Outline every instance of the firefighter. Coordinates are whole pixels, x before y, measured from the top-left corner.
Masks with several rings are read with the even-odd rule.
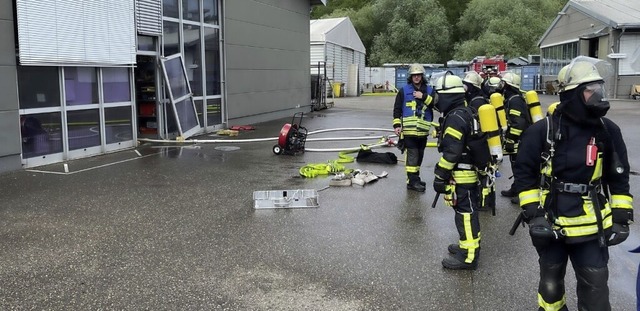
[[[487,77],[483,82],[481,85],[481,88],[483,92],[485,97],[489,98],[492,94],[497,92],[501,92],[500,85],[501,87],[501,79],[498,77],[494,76],[492,77]]]
[[[611,67],[610,63],[588,57],[580,56],[561,69],[558,78],[560,82],[560,103],[552,115],[533,125],[523,134],[520,151],[514,169],[516,188],[520,190],[519,195],[523,220],[529,224],[530,236],[539,256],[540,277],[538,291],[539,310],[566,310],[564,279],[568,262],[570,258],[577,280],[578,310],[610,310],[608,282],[608,247],[623,242],[629,235],[629,224],[633,221],[632,196],[629,192],[629,166],[626,147],[619,127],[612,121],[603,117],[610,107],[605,98],[604,78]]]
[[[520,76],[511,72],[505,72],[501,78],[502,82],[501,90],[504,97],[504,107],[507,119],[507,129],[504,134],[503,145],[504,153],[509,155],[510,164],[512,169],[517,157],[518,149],[521,135],[532,123],[528,107],[524,97],[520,89]],[[513,198],[517,197],[517,193],[512,184],[509,189],[500,191],[502,196]],[[511,203],[518,203],[515,198]]]
[[[454,220],[459,236],[458,244],[452,244],[448,246],[449,255],[443,259],[442,264],[446,269],[462,269],[475,270],[478,264],[480,245],[480,227],[478,211],[479,205],[479,171],[484,169],[491,159],[490,152],[485,139],[478,144],[479,127],[471,108],[467,107],[465,100],[465,92],[462,79],[452,74],[446,74],[437,80],[434,87],[436,93],[435,108],[444,117],[440,125],[438,151],[442,153],[439,162],[435,165],[433,187],[437,193],[444,194],[445,204],[454,208],[455,213]],[[478,146],[483,148],[472,148]]]
[[[477,112],[482,105],[489,104],[488,98],[484,96],[484,93],[481,88],[482,88],[483,78],[475,71],[466,72],[463,81],[465,89],[465,98],[468,105]],[[495,174],[497,170],[497,161],[493,161],[492,165],[489,166],[486,171],[482,172],[479,183],[481,199],[479,209],[482,210],[495,210]]]
[[[424,75],[425,71],[422,65],[418,64],[412,64],[409,68],[409,75],[407,83],[398,93],[395,99],[393,114],[393,125],[395,133],[400,137],[398,146],[405,155],[405,168],[407,175],[407,189],[419,192],[425,192],[427,184],[420,179],[420,169],[423,159],[431,123],[433,121],[432,98],[432,88],[428,86]]]
[[[470,71],[465,73],[463,80],[464,87],[466,92],[465,98],[469,106],[477,110],[484,104],[489,103],[488,99],[485,95],[481,88],[482,88],[483,79],[476,71]]]

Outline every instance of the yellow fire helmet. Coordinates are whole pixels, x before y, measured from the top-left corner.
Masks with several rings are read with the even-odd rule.
[[[467,82],[473,85],[478,88],[481,88],[481,85],[483,81],[482,77],[476,72],[474,71],[468,71],[470,72],[466,72],[464,77],[463,82]]]
[[[410,74],[408,75],[420,74],[424,74],[425,72],[425,70],[423,66],[417,63],[415,63],[410,65],[408,73]]]
[[[608,62],[603,60],[585,56],[578,56],[572,60],[570,64],[563,67],[558,74],[559,92],[569,91],[575,88],[581,84],[596,81],[605,80],[609,78],[613,75],[613,66]]]
[[[443,74],[445,75],[440,75],[437,79],[434,85],[435,92],[442,94],[453,93],[465,93],[464,86],[461,78],[452,74],[449,70]]]
[[[502,81],[503,81],[507,84],[512,86],[520,90],[521,78],[518,74],[511,72],[507,72],[503,74],[502,75]]]

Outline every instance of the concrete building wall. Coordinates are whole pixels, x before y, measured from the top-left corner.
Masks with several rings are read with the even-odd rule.
[[[13,1],[0,1],[0,173],[20,169],[21,165],[20,153],[21,153],[19,110],[17,83],[16,62],[14,31]]]
[[[253,123],[266,121],[292,115],[298,111],[309,111],[311,94],[309,61],[310,53],[309,36],[310,2],[301,0],[251,0],[249,1],[224,1],[224,44],[226,59],[226,105],[230,124]]]

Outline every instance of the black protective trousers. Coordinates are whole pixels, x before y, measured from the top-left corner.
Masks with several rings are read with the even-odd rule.
[[[575,244],[567,244],[560,240],[554,240],[549,246],[536,249],[539,255],[540,275],[538,294],[539,311],[558,310],[568,310],[565,300],[565,284],[564,280],[568,261],[570,259],[577,278],[577,286],[578,310],[583,311],[611,311],[609,300],[608,275],[608,264],[609,256],[608,249],[600,247],[597,238],[589,241]]]
[[[454,255],[459,261],[469,263],[475,262],[479,259],[480,241],[480,226],[478,210],[480,197],[477,184],[457,184],[455,187],[455,205],[453,206],[455,213],[454,219],[456,228],[459,234],[459,245],[463,251]]]
[[[427,140],[427,136],[405,136],[404,139],[406,155],[405,169],[407,174],[407,184],[414,184],[421,181],[420,174],[420,169],[424,156]]]

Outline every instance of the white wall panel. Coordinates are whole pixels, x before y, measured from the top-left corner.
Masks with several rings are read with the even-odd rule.
[[[632,57],[636,51],[640,49],[640,34],[624,34],[620,39],[620,53],[626,53],[627,57],[620,60],[619,65],[619,75],[640,75],[640,71],[632,68],[631,65],[634,61]]]

